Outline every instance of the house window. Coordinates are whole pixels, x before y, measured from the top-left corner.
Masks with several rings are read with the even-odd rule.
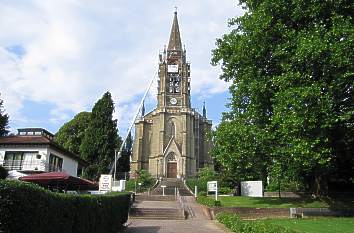
[[[40,161],[36,159],[36,155],[38,154],[38,151],[25,152],[21,151],[7,151],[5,154],[4,163],[4,167],[9,170],[38,170],[40,165]]]
[[[23,153],[21,152],[6,152],[5,155],[4,161],[4,165],[3,165],[5,169],[12,170],[21,170],[23,161]]]
[[[49,169],[50,173],[52,171],[62,171],[62,169],[63,159],[53,154],[50,154],[49,163]]]

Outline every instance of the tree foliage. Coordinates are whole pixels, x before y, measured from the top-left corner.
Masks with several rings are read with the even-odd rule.
[[[133,138],[132,140],[131,132],[129,132],[124,146],[121,153],[121,157],[118,159],[117,170],[119,172],[129,172],[130,170],[130,159],[132,152]]]
[[[108,173],[110,164],[114,159],[115,149],[119,141],[118,133],[117,128],[117,121],[112,119],[112,117],[114,110],[114,103],[109,92],[106,92],[101,99],[97,101],[92,110],[91,118],[80,148],[80,152],[84,159],[91,164],[86,170],[90,172],[85,172],[87,178],[96,179],[103,173]]]
[[[91,113],[89,112],[81,112],[76,115],[73,119],[63,125],[58,131],[55,136],[55,141],[66,149],[78,155],[80,155],[80,146],[82,142],[91,119]]]
[[[3,100],[0,99],[0,136],[6,136],[9,132],[8,128],[9,118],[8,114],[5,113],[3,105]]]
[[[354,151],[354,61],[354,47],[353,6],[351,1],[345,0],[308,1],[300,0],[283,1],[279,0],[241,0],[246,12],[243,16],[231,19],[228,24],[234,29],[217,41],[212,60],[213,65],[221,63],[222,71],[221,79],[232,82],[230,89],[232,96],[230,106],[231,111],[223,116],[223,120],[214,136],[216,145],[214,153],[217,160],[228,169],[234,171],[239,179],[262,178],[272,172],[274,178],[285,176],[293,180],[303,176],[303,181],[313,188],[316,193],[325,190],[328,177],[348,183],[353,179],[354,163],[353,155]]]

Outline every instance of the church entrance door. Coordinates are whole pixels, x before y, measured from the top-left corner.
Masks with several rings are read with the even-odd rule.
[[[177,176],[177,162],[171,162],[167,163],[167,178],[176,178]]]

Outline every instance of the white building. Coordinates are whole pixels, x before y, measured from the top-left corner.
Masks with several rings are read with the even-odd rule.
[[[76,155],[65,149],[53,141],[54,135],[42,128],[26,128],[24,129],[18,129],[18,134],[13,136],[0,137],[0,165],[9,170],[14,170],[30,174],[44,172],[59,171],[63,171],[73,176],[81,176],[83,168],[87,166],[87,162],[83,160]]]

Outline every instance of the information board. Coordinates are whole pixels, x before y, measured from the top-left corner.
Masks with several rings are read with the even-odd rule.
[[[112,187],[112,175],[101,175],[99,181],[99,190],[102,191],[111,191]]]

